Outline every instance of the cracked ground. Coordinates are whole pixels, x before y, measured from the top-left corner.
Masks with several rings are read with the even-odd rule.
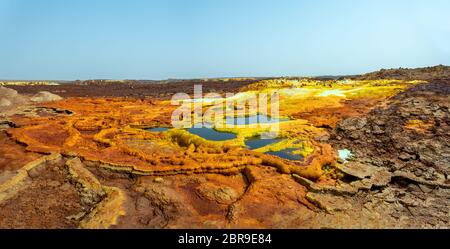
[[[450,127],[450,81],[443,79],[433,79],[426,82],[380,81],[361,81],[350,87],[320,81],[293,87],[289,81],[267,81],[230,84],[230,90],[249,91],[262,91],[275,85],[280,89],[291,89],[281,98],[280,115],[291,117],[291,121],[281,124],[282,135],[286,142],[251,151],[243,145],[243,140],[253,134],[247,129],[233,131],[238,138],[228,142],[210,142],[183,131],[149,132],[143,129],[170,125],[170,113],[174,110],[164,92],[157,96],[142,98],[119,96],[76,96],[79,85],[72,90],[67,86],[65,99],[39,103],[28,102],[26,98],[31,92],[23,92],[24,99],[17,100],[17,108],[2,110],[0,138],[0,227],[5,228],[300,228],[448,228],[450,223]],[[304,160],[297,162],[264,153],[294,145],[303,152]],[[331,88],[348,90],[349,95],[320,97]],[[337,158],[340,149],[349,149],[353,156],[344,160]],[[354,95],[350,94],[356,89],[363,89]],[[295,88],[307,91],[291,91]]]

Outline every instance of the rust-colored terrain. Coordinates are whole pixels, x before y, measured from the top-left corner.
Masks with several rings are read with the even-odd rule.
[[[156,84],[133,82],[124,83],[78,82],[52,86],[39,85],[10,87],[18,92],[3,88],[0,128],[0,227],[9,228],[296,228],[376,228],[449,227],[450,169],[450,129],[449,106],[450,81],[436,76],[442,75],[442,67],[420,74],[403,72],[408,78],[389,77],[327,80],[309,79],[219,79],[211,81],[190,81]],[[170,97],[177,92],[192,94],[194,84],[203,84],[203,92],[229,92],[247,94],[276,90],[280,92],[280,116],[287,119],[280,124],[279,141],[254,149],[246,147],[246,141],[266,127],[215,128],[219,131],[234,133],[235,138],[224,141],[211,141],[188,131],[171,127],[171,116],[177,106],[171,105]],[[291,149],[298,159],[285,158],[276,153]],[[153,132],[148,128],[170,128]],[[352,155],[343,156],[347,150]]]

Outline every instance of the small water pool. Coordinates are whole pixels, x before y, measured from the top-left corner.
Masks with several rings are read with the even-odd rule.
[[[278,156],[278,157],[290,160],[303,160],[303,158],[302,156],[297,154],[293,154],[293,152],[297,149],[293,148],[289,148],[279,151],[274,151],[266,152],[266,154]]]
[[[282,140],[282,139],[277,138],[269,139],[264,139],[260,137],[253,137],[255,138],[250,138],[246,140],[245,139],[245,144],[250,150],[261,148],[270,144],[276,143]]]
[[[154,132],[163,132],[168,130],[170,128],[162,127],[156,127],[152,128],[146,129],[147,131]]]
[[[255,115],[242,117],[226,117],[226,124],[235,125],[240,125],[261,124],[267,124],[276,123],[284,121],[288,121],[290,119],[284,118],[275,118],[268,116],[264,114],[259,114]]]
[[[346,161],[353,156],[350,150],[346,149],[340,149],[342,150],[338,150],[338,155],[339,159],[343,160],[341,161]]]
[[[213,141],[222,141],[234,139],[237,137],[236,134],[227,132],[223,132],[217,131],[212,128],[205,127],[202,127],[198,128],[192,128],[186,129],[191,133],[197,135],[205,139]]]

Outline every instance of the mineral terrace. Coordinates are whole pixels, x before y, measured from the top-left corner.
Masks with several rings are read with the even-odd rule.
[[[7,85],[0,87],[0,228],[393,228],[450,228],[450,222],[450,68],[439,66],[425,69],[384,71],[348,78],[323,79],[315,78],[225,79],[154,83],[89,81],[59,84]],[[179,91],[191,94],[196,84],[203,84],[203,92],[238,93],[235,98],[243,100],[252,93],[262,93],[276,90],[279,94],[279,117],[280,132],[275,140],[255,147],[249,146],[251,139],[259,140],[258,134],[267,130],[269,125],[238,125],[232,128],[216,128],[209,131],[233,136],[223,140],[208,139],[187,129],[176,129],[171,126],[171,115],[177,107],[171,104],[171,96]],[[236,115],[256,116],[232,105]],[[211,103],[203,102],[202,109],[210,107]]]

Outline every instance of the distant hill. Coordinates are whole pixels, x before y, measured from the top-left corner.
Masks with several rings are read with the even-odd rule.
[[[211,83],[224,82],[222,83],[231,82],[240,82],[255,81],[259,79],[266,79],[262,78],[248,77],[247,78],[241,77],[232,77],[230,78],[209,78],[187,79],[175,79],[153,80],[121,80],[99,79],[81,80],[77,80],[70,82],[76,85],[101,86],[120,85],[125,85],[148,84],[156,84],[179,83],[193,83],[191,82],[198,83],[202,83],[206,82]]]
[[[157,84],[180,83],[216,83],[239,82],[250,82],[274,79],[297,80],[312,79],[326,81],[340,80],[344,79],[365,80],[387,79],[412,80],[450,79],[450,66],[440,65],[436,66],[410,69],[408,68],[381,69],[381,70],[360,75],[326,75],[310,77],[298,76],[287,76],[255,77],[231,77],[209,78],[176,79],[172,78],[159,80],[135,80],[127,79],[123,80],[105,79],[73,80],[51,80],[0,80],[0,86],[37,86],[60,85],[70,84],[84,86],[130,86],[145,84]]]
[[[22,81],[12,80],[14,81],[8,80],[4,80],[6,81],[0,81],[0,86],[18,86],[22,85],[25,86],[42,85],[42,86],[49,85],[59,85],[59,83],[52,81]]]
[[[382,69],[378,71],[356,76],[350,77],[353,79],[364,80],[387,79],[412,80],[419,80],[446,79],[450,79],[450,66],[439,65],[437,66],[420,68],[410,69],[406,68],[390,69]]]
[[[137,82],[133,80],[107,80],[99,79],[96,79],[92,80],[85,80],[83,81],[77,80],[73,82],[76,85],[114,85],[118,84],[129,85],[136,84]]]

